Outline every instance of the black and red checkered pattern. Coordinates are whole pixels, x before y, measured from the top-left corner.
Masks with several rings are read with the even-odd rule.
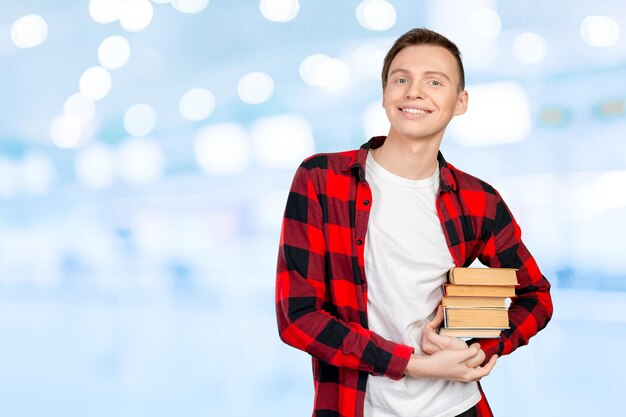
[[[277,321],[281,340],[312,355],[315,392],[313,417],[359,417],[363,415],[367,375],[384,375],[393,379],[401,379],[414,348],[385,339],[368,329],[367,306],[367,282],[364,269],[364,244],[372,198],[371,190],[365,179],[365,162],[369,149],[381,146],[386,137],[374,137],[358,150],[315,155],[305,160],[296,172],[285,208],[278,259],[276,290]],[[456,266],[469,266],[476,258],[489,267],[518,267],[517,296],[509,308],[510,326],[499,339],[478,339],[488,359],[494,354],[505,355],[523,345],[549,322],[552,312],[550,285],[521,240],[521,231],[500,195],[488,184],[453,167],[439,152],[440,188],[436,203],[444,234]],[[479,416],[492,416],[484,395],[478,406]]]

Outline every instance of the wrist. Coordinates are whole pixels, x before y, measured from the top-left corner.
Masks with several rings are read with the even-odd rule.
[[[424,376],[425,370],[425,361],[427,361],[428,356],[411,355],[409,361],[405,370],[405,375],[416,377],[420,377]]]

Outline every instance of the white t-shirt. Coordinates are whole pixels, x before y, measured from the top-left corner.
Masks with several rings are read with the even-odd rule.
[[[422,355],[421,340],[423,328],[433,317],[442,297],[441,285],[445,282],[447,271],[454,266],[436,210],[435,202],[439,186],[439,167],[429,179],[413,180],[395,175],[378,165],[370,153],[367,158],[366,169],[366,178],[372,190],[372,205],[365,242],[365,269],[368,288],[368,307],[369,329],[390,340],[415,347],[415,354]],[[476,382],[463,383],[437,379],[405,377],[398,381],[381,376],[377,377],[369,375],[365,400],[365,417],[442,417],[455,416],[470,408],[481,399]]]

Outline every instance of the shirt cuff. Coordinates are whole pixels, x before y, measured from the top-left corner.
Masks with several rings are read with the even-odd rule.
[[[405,345],[397,344],[394,348],[386,370],[384,373],[384,375],[394,380],[402,379],[405,375],[405,371],[411,356],[414,352],[415,348]]]

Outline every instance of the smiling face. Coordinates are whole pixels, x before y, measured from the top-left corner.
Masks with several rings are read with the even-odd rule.
[[[413,141],[418,140],[436,140],[440,141],[446,128],[453,116],[465,113],[467,106],[467,91],[459,91],[460,75],[456,60],[448,50],[439,46],[425,44],[405,47],[394,58],[389,67],[388,80],[383,95],[383,106],[391,125],[389,136]]]

